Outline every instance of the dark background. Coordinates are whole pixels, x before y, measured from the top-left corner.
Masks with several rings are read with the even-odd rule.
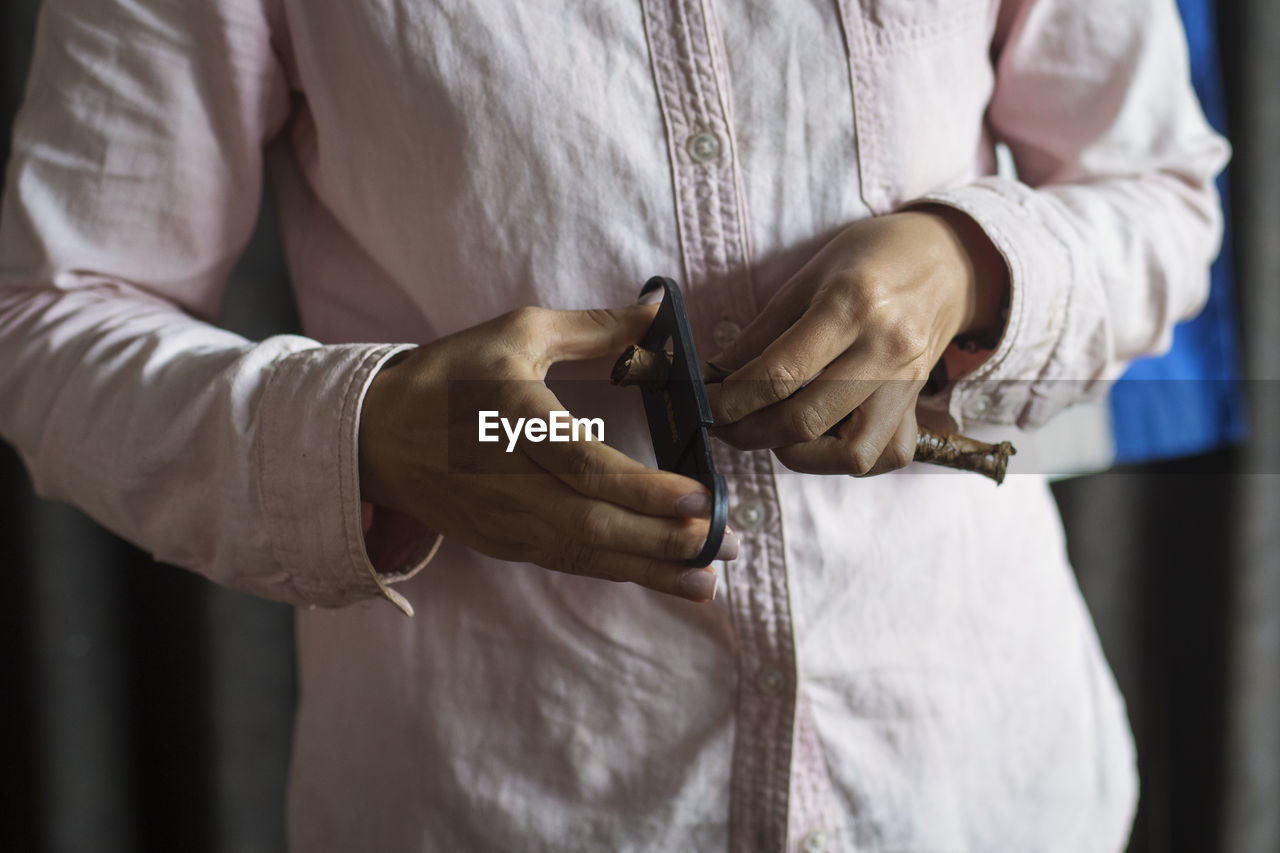
[[[1280,5],[1268,0],[1220,3],[1220,33],[1233,145],[1231,210],[1252,438],[1243,446],[1174,462],[1126,467],[1057,484],[1074,564],[1128,706],[1139,748],[1143,791],[1131,851],[1280,853],[1280,473],[1280,225]],[[283,799],[296,689],[291,609],[220,589],[187,572],[158,564],[66,506],[38,500],[14,452],[0,444],[0,846],[8,850],[103,851],[270,851],[284,848]],[[297,326],[268,209],[252,244],[232,278],[224,311],[224,324],[254,339]],[[0,153],[7,162],[9,132],[28,64],[37,0],[3,0],[0,17]]]

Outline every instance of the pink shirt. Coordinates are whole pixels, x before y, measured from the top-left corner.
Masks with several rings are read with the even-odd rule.
[[[0,237],[0,433],[20,450],[42,494],[72,501],[157,556],[231,586],[305,606],[299,617],[302,691],[290,795],[292,844],[299,850],[1105,851],[1123,847],[1136,794],[1132,748],[1122,706],[1066,561],[1056,512],[1042,477],[1016,476],[999,489],[978,477],[910,469],[868,480],[787,474],[769,455],[718,448],[743,546],[710,605],[489,559],[418,529],[365,548],[355,434],[368,380],[400,343],[424,342],[524,304],[571,308],[626,304],[652,273],[681,278],[704,353],[731,337],[822,242],[845,223],[927,196],[977,219],[1009,263],[1013,292],[1008,328],[995,355],[930,402],[966,430],[983,423],[1033,427],[1103,388],[1127,358],[1157,350],[1204,298],[1220,222],[1212,181],[1228,152],[1196,107],[1172,0],[837,0],[475,0],[323,2],[316,0],[47,0],[8,173]],[[250,342],[207,323],[255,218],[264,168],[273,182],[306,336]],[[561,398],[578,414],[607,414],[611,443],[651,459],[637,394],[568,384]],[[993,176],[997,140],[1009,146],[1021,180]],[[607,362],[567,367],[557,378],[604,377]]]

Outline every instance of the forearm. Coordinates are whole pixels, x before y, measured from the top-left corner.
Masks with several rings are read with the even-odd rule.
[[[1052,0],[1036,4],[1012,0],[1002,5],[995,47],[997,77],[987,116],[992,137],[1009,145],[1018,177],[988,177],[924,196],[922,202],[953,207],[979,224],[1007,266],[1010,283],[1009,320],[995,350],[954,384],[940,401],[956,424],[976,420],[1036,427],[1073,403],[1101,396],[1130,359],[1166,348],[1175,324],[1198,310],[1208,291],[1208,268],[1220,241],[1220,204],[1213,180],[1227,159],[1229,148],[1206,124],[1190,85],[1183,39],[1172,3],[1150,2],[1117,7]],[[1067,24],[1105,14],[1108,28],[1091,36],[1069,31]]]
[[[281,336],[256,344],[192,318],[161,301],[124,285],[101,283],[64,290],[46,286],[21,287],[10,281],[0,287],[0,378],[0,434],[18,449],[42,495],[73,502],[107,527],[166,561],[198,571],[220,583],[295,604],[338,605],[381,592],[361,546],[358,481],[354,471],[355,411],[368,376],[394,347],[322,347],[305,337]]]

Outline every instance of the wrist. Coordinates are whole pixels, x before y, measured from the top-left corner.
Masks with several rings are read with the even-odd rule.
[[[927,204],[913,209],[933,216],[945,226],[948,246],[955,255],[954,267],[958,273],[959,309],[954,341],[966,351],[991,350],[997,346],[1006,321],[1010,294],[1010,283],[1007,265],[991,240],[977,223],[965,213],[945,205]]]
[[[383,433],[396,397],[396,365],[406,358],[410,351],[397,354],[385,362],[371,379],[362,402],[357,430],[358,464],[361,501],[380,506],[391,506],[391,501],[383,472],[388,468],[385,458],[391,443]]]

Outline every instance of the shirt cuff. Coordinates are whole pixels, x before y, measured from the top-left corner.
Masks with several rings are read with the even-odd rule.
[[[273,364],[262,395],[255,454],[257,482],[273,556],[301,601],[333,608],[381,595],[409,616],[413,606],[391,586],[412,576],[424,567],[439,547],[441,537],[402,516],[377,509],[367,542],[360,494],[358,440],[361,407],[372,378],[387,361],[411,345],[353,344],[315,347],[290,354]],[[376,567],[370,556],[371,544],[379,563]]]
[[[910,203],[944,205],[965,213],[981,227],[1006,263],[1011,290],[1006,326],[994,351],[971,371],[958,375],[929,400],[921,400],[926,407],[947,415],[956,429],[965,429],[968,422],[1015,424],[1022,428],[1041,424],[1064,406],[1056,397],[1069,391],[1057,380],[1062,378],[1062,366],[1055,363],[1066,322],[1073,259],[1066,245],[1032,214],[1034,190],[1016,181],[992,176],[959,188],[929,194]]]

